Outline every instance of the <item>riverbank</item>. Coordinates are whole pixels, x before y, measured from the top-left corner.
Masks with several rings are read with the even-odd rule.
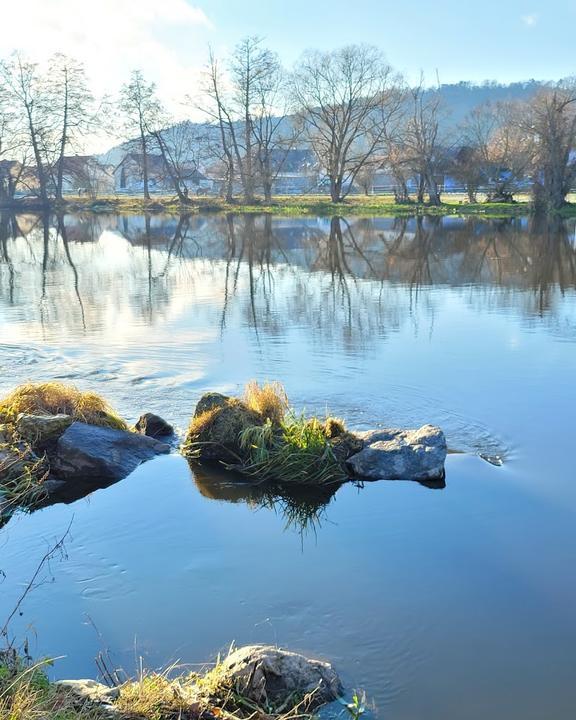
[[[220,656],[200,672],[188,672],[178,665],[173,665],[162,672],[146,671],[141,667],[136,678],[122,679],[123,672],[109,667],[107,659],[101,659],[98,665],[107,685],[91,679],[51,682],[45,670],[53,664],[51,659],[33,663],[10,647],[0,651],[0,718],[10,720],[101,720],[107,718],[153,720],[216,720],[313,720],[315,710],[342,697],[343,689],[339,676],[329,663],[269,645],[252,645],[236,649],[232,647],[224,657]],[[359,705],[354,699],[351,704],[343,702],[353,718]]]
[[[202,213],[264,213],[290,217],[307,216],[355,216],[408,217],[417,215],[440,216],[452,215],[459,216],[477,216],[489,218],[500,218],[524,216],[532,213],[534,208],[528,196],[519,196],[515,203],[491,203],[483,202],[469,203],[462,194],[445,195],[446,200],[437,206],[414,202],[405,204],[395,203],[393,197],[388,195],[370,196],[351,196],[341,203],[333,203],[327,196],[277,196],[270,202],[259,201],[253,204],[245,204],[240,201],[229,203],[219,198],[192,198],[189,203],[182,203],[176,198],[168,196],[156,196],[149,200],[133,196],[103,196],[94,200],[86,197],[67,197],[63,202],[49,206],[50,212],[79,213],[116,213],[129,214],[160,213],[176,215]],[[43,206],[35,199],[23,199],[0,208],[14,212],[37,212],[43,210]],[[565,217],[576,216],[576,202],[571,202],[555,214]]]

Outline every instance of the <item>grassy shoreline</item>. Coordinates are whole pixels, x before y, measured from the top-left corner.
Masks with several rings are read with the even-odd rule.
[[[103,196],[95,200],[84,197],[67,197],[62,203],[53,203],[47,208],[34,199],[19,200],[7,205],[0,206],[0,209],[16,212],[111,213],[130,214],[157,213],[176,215],[203,213],[233,213],[270,214],[289,217],[322,216],[406,217],[419,216],[476,216],[490,218],[503,218],[525,216],[534,213],[534,207],[527,196],[519,196],[515,203],[492,203],[482,202],[470,203],[461,195],[445,195],[445,201],[439,206],[418,203],[402,204],[395,203],[393,196],[351,196],[341,203],[332,203],[327,196],[277,196],[270,204],[262,201],[249,205],[240,202],[228,203],[219,198],[192,198],[189,203],[182,203],[176,198],[168,196],[157,196],[148,201],[141,197],[129,196]],[[563,217],[576,216],[576,197],[572,197],[570,202],[561,210],[554,214]]]

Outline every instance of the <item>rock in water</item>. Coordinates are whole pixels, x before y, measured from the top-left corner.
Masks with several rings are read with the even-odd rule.
[[[73,423],[73,418],[67,414],[45,415],[39,415],[20,413],[17,418],[16,427],[19,435],[33,447],[42,447],[47,443],[56,439]]]
[[[431,425],[425,425],[416,430],[382,429],[357,434],[364,442],[364,448],[358,453],[348,459],[347,465],[356,477],[374,480],[384,479],[389,480],[403,479],[408,480],[435,480],[444,478],[444,465],[447,452],[446,439],[441,429]]]
[[[310,659],[300,654],[265,645],[254,645],[240,648],[230,654],[222,663],[221,669],[225,677],[233,682],[239,694],[263,706],[270,704],[274,706],[282,705],[290,696],[313,693],[308,708],[315,707],[336,699],[342,694],[342,687],[338,675],[329,663]]]
[[[158,415],[151,413],[145,413],[140,417],[135,426],[135,429],[140,433],[147,436],[155,438],[160,437],[167,437],[174,434],[174,428],[166,421]]]
[[[241,447],[240,434],[249,427],[263,424],[263,419],[259,414],[246,406],[242,401],[215,393],[208,393],[201,398],[196,407],[193,419],[188,431],[183,448],[183,453],[190,459],[195,459],[217,461],[228,463],[240,463],[246,458],[246,450]]]
[[[49,457],[51,470],[55,476],[66,481],[75,480],[95,480],[102,483],[120,480],[127,476],[140,464],[160,454],[170,453],[169,446],[154,439],[137,433],[74,422],[59,438],[54,450]]]
[[[227,405],[231,399],[231,398],[220,393],[214,392],[209,392],[202,395],[195,408],[194,417],[198,416],[217,407],[222,407]]]

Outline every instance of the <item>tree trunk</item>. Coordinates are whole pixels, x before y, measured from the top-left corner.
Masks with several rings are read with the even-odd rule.
[[[425,203],[424,202],[425,183],[423,174],[419,174],[418,181],[417,202],[421,204]]]
[[[342,179],[338,178],[330,177],[330,193],[331,199],[333,203],[338,203],[342,202]]]
[[[64,111],[60,149],[60,155],[57,170],[56,195],[56,200],[62,200],[63,196],[63,186],[64,160],[67,142],[68,122],[68,78],[67,73],[65,73],[64,106]]]
[[[429,173],[426,178],[426,184],[428,189],[429,201],[430,205],[435,206],[439,206],[441,203],[440,191],[436,179],[432,173]]]
[[[143,126],[141,124],[140,131],[140,137],[142,153],[142,165],[143,185],[143,189],[144,199],[150,200],[149,186],[148,169],[148,156],[146,138]]]

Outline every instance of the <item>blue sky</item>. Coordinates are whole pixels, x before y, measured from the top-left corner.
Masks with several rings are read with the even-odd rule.
[[[573,47],[576,24],[576,0],[483,0],[473,4],[462,0],[393,0],[201,0],[100,0],[88,4],[74,0],[1,0],[3,32],[0,36],[0,56],[17,49],[40,61],[55,52],[64,52],[83,61],[97,92],[114,93],[136,67],[157,83],[162,98],[174,107],[182,107],[180,97],[196,93],[209,42],[220,55],[231,49],[237,41],[248,34],[264,36],[269,46],[276,50],[289,67],[306,48],[330,49],[349,43],[372,43],[382,48],[391,64],[413,82],[424,69],[428,83],[435,82],[437,70],[441,82],[493,79],[503,82],[528,79],[557,79],[576,73]]]
[[[556,78],[576,73],[576,62],[573,48],[576,28],[576,2],[572,0],[529,1],[523,0],[482,0],[476,3],[463,0],[413,0],[409,2],[382,0],[334,0],[330,3],[307,0],[244,0],[237,2],[226,0],[211,0],[200,4],[223,40],[230,44],[246,33],[264,35],[287,62],[291,62],[307,47],[331,48],[346,43],[366,42],[380,46],[385,52],[390,63],[412,77],[418,77],[421,68],[433,76],[437,67],[442,82],[493,79],[505,82],[533,78]]]

